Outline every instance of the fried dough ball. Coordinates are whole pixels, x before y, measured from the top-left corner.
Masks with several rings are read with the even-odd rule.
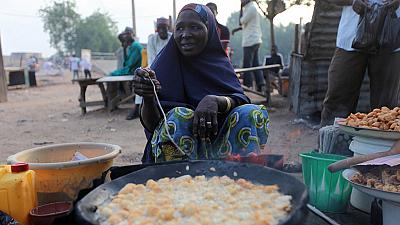
[[[366,128],[371,129],[378,130],[391,131],[395,131],[400,132],[400,107],[395,107],[394,109],[390,109],[387,107],[383,107],[379,109],[375,109],[367,114],[358,112],[354,114],[352,113],[346,118],[345,123],[346,125],[354,127]]]

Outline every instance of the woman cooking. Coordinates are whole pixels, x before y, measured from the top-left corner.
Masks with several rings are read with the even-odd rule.
[[[197,4],[190,4],[183,7],[178,16],[173,36],[165,47],[156,58],[150,68],[136,70],[133,82],[135,93],[143,97],[143,102],[141,110],[141,120],[149,139],[142,161],[146,163],[175,160],[190,159],[217,159],[224,158],[232,154],[248,155],[253,152],[258,153],[263,145],[267,142],[269,122],[268,114],[265,107],[250,104],[249,98],[245,96],[232,66],[221,45],[217,32],[215,19],[211,11],[205,6]],[[158,106],[157,96],[153,92],[157,92],[163,111],[168,112],[165,120],[162,112]]]

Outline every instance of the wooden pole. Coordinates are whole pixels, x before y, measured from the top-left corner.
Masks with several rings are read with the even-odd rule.
[[[1,35],[0,37],[0,102],[6,102],[7,100],[7,87],[5,73],[4,68],[3,57],[1,45]]]
[[[168,28],[170,32],[173,32],[173,26],[172,17],[173,16],[169,15],[169,28]]]
[[[173,29],[175,27],[176,19],[176,0],[173,0],[173,13],[172,20],[173,18],[172,27]]]
[[[132,27],[134,34],[135,38],[137,36],[136,29],[136,22],[135,7],[135,0],[132,0]]]
[[[295,53],[299,53],[299,48],[298,50],[300,43],[300,39],[299,34],[300,28],[299,24],[296,24],[295,27],[295,34],[294,51]]]
[[[300,18],[300,22],[298,30],[299,34],[298,32],[298,44],[297,48],[298,52],[299,53],[301,54],[302,52],[301,51],[302,35],[303,22],[303,18],[301,16]]]

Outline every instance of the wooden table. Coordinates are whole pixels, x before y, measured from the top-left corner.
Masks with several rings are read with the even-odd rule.
[[[235,69],[235,73],[251,72],[253,71],[262,70],[266,70],[274,68],[279,68],[282,66],[278,64],[273,64],[275,65],[260,66],[256,67],[242,68]]]
[[[74,82],[78,82],[78,83],[80,87],[80,96],[79,100],[81,109],[83,115],[87,113],[87,109],[86,108],[90,106],[97,106],[102,105],[106,107],[107,103],[106,91],[104,87],[103,83],[99,83],[95,82],[100,78],[87,78],[89,79],[83,78],[77,78],[79,79],[75,79],[71,80]],[[91,85],[97,85],[100,89],[102,96],[103,101],[97,101],[87,102],[86,99],[86,91],[88,86],[90,86]]]
[[[114,97],[111,96],[109,91],[106,91],[107,101],[107,108],[110,113],[114,108],[131,100],[134,98],[134,94],[129,91],[130,90],[124,90],[130,94],[126,95],[127,96],[118,95]],[[107,83],[105,84],[120,82],[128,82],[132,81],[134,76],[132,75],[128,75],[124,76],[105,76],[97,80],[96,82],[100,84]]]
[[[128,81],[132,81],[134,76],[132,75],[127,75],[125,76],[105,76],[97,80],[97,82],[101,82],[108,83],[117,82]]]
[[[243,68],[235,69],[235,73],[239,74],[241,73],[248,72],[252,72],[260,70],[263,71],[263,74],[267,84],[271,83],[270,82],[268,73],[266,71],[269,69],[275,68],[279,68],[282,66],[278,64],[274,64],[274,65],[261,66],[255,67]],[[249,92],[253,93],[259,96],[264,97],[266,98],[267,104],[269,103],[270,99],[270,90],[267,86],[266,93],[263,93],[258,91],[254,89],[255,85],[253,83],[253,88],[245,87],[247,86],[242,85],[243,90]]]
[[[132,94],[123,97],[121,96],[117,96],[113,98],[110,97],[108,92],[106,92],[107,98],[107,105],[108,111],[112,111],[116,106],[123,104],[134,98],[134,95]],[[278,64],[273,64],[275,65],[262,66],[246,68],[243,68],[235,69],[235,73],[240,74],[240,73],[257,71],[259,70],[264,71],[264,72],[264,76],[268,84],[269,82],[269,78],[267,73],[265,73],[268,69],[276,68],[280,68],[282,66]],[[132,81],[133,79],[133,75],[127,75],[125,76],[105,76],[97,80],[97,83],[108,83],[123,82]],[[249,88],[245,86],[242,86],[245,91],[253,93],[260,96],[265,97],[268,102],[270,97],[269,93],[265,93],[259,92],[256,90]],[[269,89],[267,89],[268,91],[269,92]]]

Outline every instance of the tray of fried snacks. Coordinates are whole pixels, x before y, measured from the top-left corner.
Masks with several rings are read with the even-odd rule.
[[[385,200],[400,203],[400,192],[399,192],[397,175],[389,175],[394,172],[385,171],[385,168],[376,168],[371,171],[367,172],[361,172],[354,168],[350,168],[352,169],[347,169],[342,172],[343,177],[351,183],[353,187],[362,192],[369,195]]]
[[[352,135],[357,136],[361,136],[373,138],[385,139],[396,140],[400,139],[400,108],[396,106],[393,110],[386,107],[383,107],[379,109],[375,109],[369,113],[359,113],[351,114],[346,118],[338,121],[338,124],[341,130]]]
[[[344,178],[348,180],[354,186],[358,189],[364,189],[363,192],[375,192],[374,196],[379,197],[376,195],[386,195],[387,199],[388,200],[400,202],[400,155],[392,155],[372,160],[362,163],[358,164],[350,169],[345,170],[343,173]]]

